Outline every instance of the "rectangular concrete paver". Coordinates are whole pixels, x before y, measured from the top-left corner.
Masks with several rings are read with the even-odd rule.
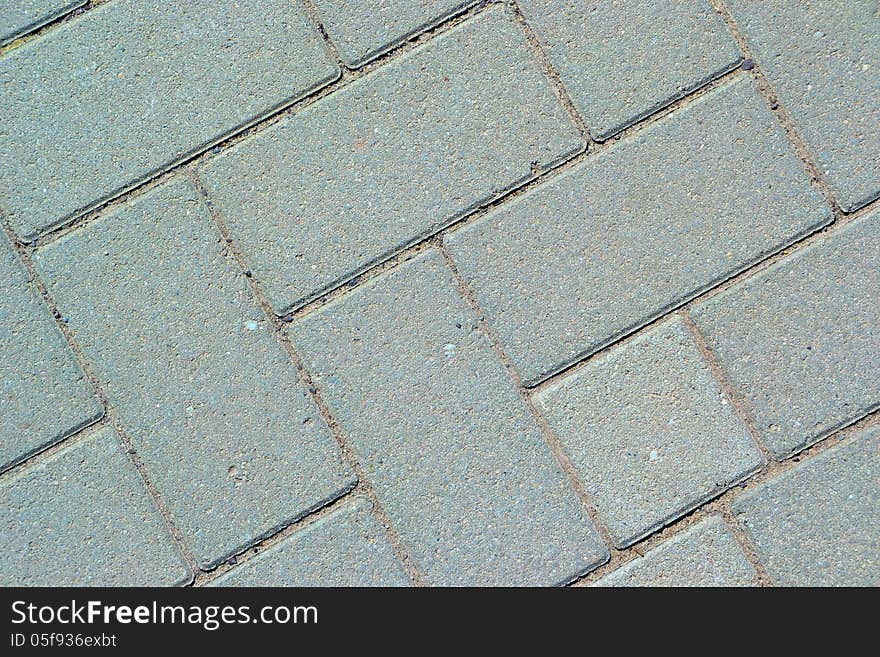
[[[678,0],[674,2],[656,2],[651,0],[520,0],[520,5],[528,23],[534,28],[544,49],[579,112],[586,122],[594,139],[604,140],[626,127],[737,66],[743,59],[736,42],[721,18],[705,0]]]
[[[211,584],[218,586],[408,586],[410,581],[402,565],[396,558],[383,529],[371,514],[371,504],[367,499],[359,497],[311,524],[280,543],[262,552],[255,558],[223,575]]]
[[[451,15],[475,4],[476,0],[369,0],[313,0],[321,21],[345,64],[351,67],[360,66],[387,50],[403,42],[408,38],[435,25]]]
[[[800,133],[810,145],[820,167],[825,173],[836,198],[844,210],[853,210],[880,196],[880,15],[876,1],[859,0],[854,2],[775,0],[729,0],[728,4],[762,71],[778,95],[782,105],[792,116]]]
[[[86,0],[0,0],[0,45],[3,45],[60,17],[86,4]]]
[[[249,544],[332,499],[353,484],[353,476],[343,464],[337,446],[265,316],[253,298],[244,275],[223,249],[223,242],[193,186],[177,178],[37,251],[34,260],[139,454],[190,550],[204,567],[211,567]]]
[[[695,309],[693,316],[724,371],[736,389],[767,446],[780,458],[796,451],[880,406],[880,251],[880,213],[874,212],[777,264],[761,274],[706,301]]]
[[[660,122],[501,207],[471,225],[448,235],[444,240],[506,350],[527,383],[532,385],[738,272],[832,219],[821,195],[810,186],[807,174],[751,79],[745,76],[704,96]]]
[[[5,235],[0,234],[0,362],[0,467],[1,471],[98,419],[103,413],[103,408],[65,340],[35,288],[31,287],[28,274]]]
[[[558,466],[538,428],[478,324],[477,317],[456,292],[455,282],[440,255],[431,250],[294,324],[290,334],[345,435],[415,565],[431,584],[553,584],[567,581],[599,564],[608,556],[576,494]]]
[[[648,552],[642,557],[629,562],[596,582],[594,586],[607,587],[711,587],[756,586],[758,582],[756,573],[722,519],[712,516],[681,532]]]
[[[185,584],[193,576],[179,552],[143,482],[126,453],[116,432],[108,426],[49,457],[45,461],[14,475],[0,484],[0,586],[163,586]]]
[[[674,319],[588,363],[584,368],[537,393],[535,401],[562,442],[589,495],[618,547],[625,547],[728,488],[760,467],[764,461],[748,430],[727,400],[688,330],[679,319]]]
[[[744,494],[732,504],[733,511],[752,541],[774,584],[788,586],[880,586],[880,438],[880,428],[873,427],[847,439],[845,443],[834,447]]]
[[[225,0],[191,0],[187,2],[145,2],[118,0],[109,2],[15,50],[0,61],[0,92],[3,98],[0,133],[5,135],[0,157],[0,204],[19,236],[29,238],[114,195],[284,103],[301,96],[338,75],[315,25],[310,24],[302,10],[287,0],[269,0],[256,4]]]
[[[507,11],[498,6],[279,123],[208,163],[202,176],[211,197],[279,315],[340,284],[411,243],[432,234],[472,209],[532,177],[535,171],[568,156],[581,147],[579,134],[554,94],[524,36]]]

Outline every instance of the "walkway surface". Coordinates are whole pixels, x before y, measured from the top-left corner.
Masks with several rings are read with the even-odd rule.
[[[880,585],[880,4],[873,0],[680,0],[522,0],[498,2],[450,0],[102,0],[0,0],[0,567],[1,585]]]

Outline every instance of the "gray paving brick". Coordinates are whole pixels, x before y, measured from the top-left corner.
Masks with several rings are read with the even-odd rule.
[[[87,0],[0,0],[0,45],[6,44],[16,38],[36,29],[57,18],[64,15],[85,4]]]
[[[251,293],[243,274],[223,251],[222,240],[193,187],[179,178],[38,250],[34,261],[131,439],[190,549],[203,566],[209,566],[340,494],[353,483],[329,431]]]
[[[412,52],[229,150],[207,165],[202,178],[240,248],[278,313],[283,313],[326,290],[339,285],[372,264],[451,223],[467,211],[534,176],[531,167],[544,167],[580,149],[579,135],[556,98],[521,31],[502,7],[491,9]]]
[[[808,141],[843,210],[854,210],[880,195],[880,45],[877,2],[863,1],[854,2],[769,0],[762,2],[731,0],[727,5],[746,38],[762,71],[777,93],[781,104],[791,114],[801,135]]]
[[[468,305],[457,295],[454,280],[439,254],[431,250],[295,323],[290,329],[293,340],[364,469],[366,475],[417,568],[434,584],[552,584],[567,581],[601,562],[608,556],[575,492],[553,458],[534,420],[521,400]]]
[[[685,530],[646,553],[643,557],[635,559],[596,582],[595,587],[650,587],[669,586],[673,587],[756,586],[758,582],[755,570],[747,560],[732,534],[719,517],[713,516]]]
[[[0,234],[0,357],[3,363],[0,369],[0,471],[59,440],[98,419],[103,413],[103,408],[38,293],[30,287],[28,274],[5,235]]]
[[[679,319],[674,319],[588,363],[584,368],[537,393],[535,401],[562,442],[587,491],[618,547],[625,547],[714,496],[757,469],[764,462],[748,430],[726,399],[691,335]]]
[[[761,274],[704,302],[692,314],[730,381],[734,385],[768,448],[778,457],[785,457],[880,406],[880,251],[880,213],[874,212],[777,264]]]
[[[534,29],[577,109],[586,122],[594,139],[603,140],[737,66],[742,59],[738,46],[721,18],[705,0],[680,0],[676,2],[656,2],[650,0],[520,0],[519,4],[528,22]]]
[[[186,2],[143,2],[119,0],[99,6],[81,17],[11,52],[0,61],[0,85],[5,109],[0,116],[0,133],[5,135],[0,155],[0,204],[18,234],[28,238],[67,219],[198,150],[261,115],[329,81],[339,73],[314,25],[289,0],[267,0],[258,4],[224,0],[193,0]]]
[[[359,498],[322,518],[251,560],[225,574],[213,582],[214,586],[407,586],[411,583],[400,562],[396,558],[382,528],[371,515],[369,500]]]
[[[505,349],[529,386],[693,297],[832,219],[820,194],[811,187],[805,171],[751,80],[744,75],[604,152],[444,238],[463,276],[468,280]]]
[[[874,427],[859,434],[739,497],[732,505],[733,511],[751,539],[774,584],[792,586],[880,586],[880,464],[880,429]]]
[[[104,427],[31,468],[15,474],[0,485],[0,586],[143,586],[178,585],[190,581],[192,574],[178,551],[140,477],[126,454],[117,434],[111,427]]]
[[[373,0],[312,0],[323,24],[346,66],[354,67],[360,66],[410,37],[438,24],[444,19],[468,7],[476,4],[477,0],[384,0],[380,3]]]

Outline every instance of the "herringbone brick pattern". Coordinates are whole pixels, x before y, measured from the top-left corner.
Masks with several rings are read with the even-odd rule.
[[[721,0],[504,0],[190,2],[0,0],[0,286],[0,585],[880,585],[880,24],[876,3]]]

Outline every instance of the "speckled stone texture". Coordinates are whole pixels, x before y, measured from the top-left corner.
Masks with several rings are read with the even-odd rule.
[[[0,467],[1,471],[96,420],[103,414],[103,408],[37,290],[29,282],[29,275],[5,235],[0,233],[0,362]]]
[[[767,446],[779,457],[788,456],[880,406],[880,218],[880,213],[873,212],[770,267],[759,275],[725,291],[697,307],[693,315],[708,344],[740,396]]]
[[[306,587],[329,586],[409,586],[411,581],[396,557],[382,527],[371,515],[371,503],[365,498],[359,497],[321,518],[240,566],[231,570],[212,582],[212,586],[289,586]]]
[[[606,559],[608,554],[570,483],[555,462],[537,424],[513,386],[469,306],[458,296],[452,275],[437,252],[431,250],[294,324],[289,332],[352,448],[413,562],[431,585],[558,584],[572,579]]]
[[[752,541],[774,584],[789,586],[880,586],[880,450],[880,428],[874,426],[846,439],[844,443],[828,450],[744,494],[733,503],[733,511]]]
[[[762,71],[797,125],[798,132],[808,142],[838,201],[845,211],[853,210],[880,196],[880,9],[876,0],[856,0],[849,2],[836,2],[832,0],[765,0],[761,2],[746,0],[729,0],[727,4],[744,35]]]
[[[853,426],[877,432],[880,384],[880,4],[875,0],[675,0],[215,0],[0,0],[0,52],[0,551],[0,583],[69,584],[364,585],[559,585],[576,582],[637,585],[880,583],[876,433],[854,447]]]
[[[18,37],[36,29],[53,20],[68,13],[85,4],[87,0],[0,0],[0,45],[4,45]]]
[[[685,325],[676,318],[588,363],[584,368],[539,392],[534,399],[564,446],[588,494],[618,547],[629,545],[729,487],[759,468],[763,460],[747,429],[727,400]]]
[[[601,141],[737,66],[743,59],[736,42],[721,18],[705,0],[677,0],[671,3],[647,0],[520,0],[519,4],[529,24],[534,28],[543,47],[573,102],[587,124],[593,138]]]
[[[191,0],[184,2],[117,0],[100,6],[0,59],[0,88],[3,98],[0,133],[6,135],[0,153],[0,205],[18,235],[28,238],[60,223],[192,153],[205,148],[225,134],[339,75],[318,32],[295,3],[284,0],[244,3],[233,0]]]
[[[36,252],[34,261],[100,382],[188,546],[201,566],[209,567],[342,493],[354,484],[354,476],[343,463],[337,446],[262,310],[258,307],[242,272],[224,251],[222,240],[194,188],[177,178]]]
[[[666,119],[525,194],[444,239],[506,351],[528,385],[532,385],[673,308],[831,220],[832,215],[793,152],[780,127],[750,78],[745,76],[706,95]]]
[[[476,0],[367,0],[312,0],[320,19],[345,64],[351,67],[358,67],[382,53],[440,22],[444,19],[475,4]]]
[[[184,584],[191,580],[192,574],[179,552],[143,482],[127,455],[116,432],[109,426],[100,429],[35,465],[15,474],[0,484],[0,586],[163,586]]]
[[[498,6],[289,118],[208,163],[202,177],[223,218],[279,315],[342,283],[370,265],[448,225],[463,214],[532,177],[535,172],[581,149],[580,137],[534,57],[524,35],[506,10]]]
[[[596,582],[594,586],[605,587],[715,587],[754,586],[758,584],[757,574],[723,520],[715,515],[692,526],[647,552],[644,556],[629,562]]]

